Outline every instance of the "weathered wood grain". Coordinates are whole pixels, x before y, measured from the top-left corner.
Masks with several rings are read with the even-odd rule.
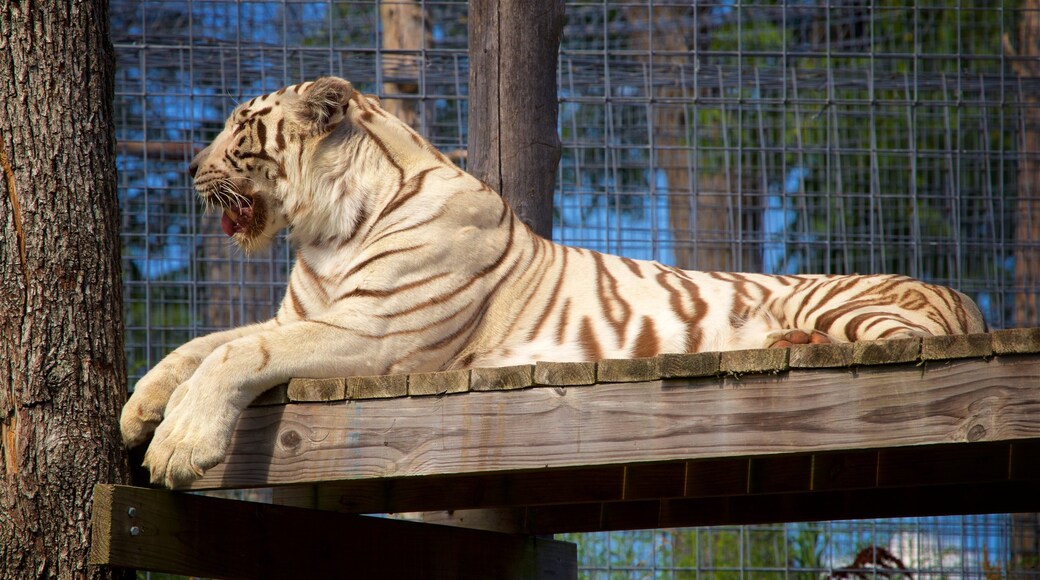
[[[921,350],[921,359],[926,361],[931,360],[944,360],[973,357],[987,357],[993,354],[991,334],[985,333],[978,333],[976,334],[926,337],[922,339]]]
[[[471,370],[471,391],[499,391],[520,389],[534,385],[534,365],[517,365],[508,367],[490,368],[476,368]]]
[[[720,374],[720,352],[705,352],[703,353],[679,354],[659,354],[661,378],[689,378],[712,377]]]
[[[661,379],[660,362],[656,356],[647,358],[619,359],[608,359],[597,361],[597,381],[603,383],[616,382],[646,382]]]
[[[592,362],[544,362],[540,361],[535,364],[534,380],[537,385],[554,386],[570,386],[591,385],[596,382],[596,363]]]
[[[1040,354],[954,361],[931,368],[914,365],[889,365],[838,370],[804,370],[781,374],[598,385],[578,388],[537,388],[480,395],[359,401],[318,406],[294,405],[248,409],[241,419],[226,462],[214,468],[193,487],[205,488],[302,483],[327,480],[488,473],[527,469],[602,466],[620,463],[791,453],[973,441],[1013,440],[1040,436]]]
[[[94,488],[91,564],[133,568],[197,576],[229,578],[331,578],[348,576],[362,578],[572,578],[576,576],[576,550],[574,544],[546,539],[444,526],[222,499],[125,486],[100,485]],[[349,560],[336,556],[349,549]]]
[[[776,348],[774,349],[758,349],[731,351],[725,351],[720,354],[720,372],[737,374],[754,373],[776,373],[788,369],[788,348]]]
[[[789,365],[790,369],[809,368],[828,368],[847,367],[852,364],[854,347],[852,343],[828,343],[826,344],[800,344],[789,346]]]
[[[1033,353],[1040,352],[1040,328],[1019,328],[1013,329],[994,331],[990,333],[994,352],[999,355],[1008,354],[1012,354]]]
[[[301,402],[323,402],[345,400],[347,393],[346,379],[320,379],[299,378],[291,380],[288,386],[287,395],[290,401]]]
[[[423,373],[415,373],[408,375],[408,384],[407,391],[410,396],[439,395],[453,393],[460,393],[468,391],[470,386],[470,370],[461,370]]]
[[[519,217],[537,233],[550,239],[552,234],[552,193],[561,149],[557,127],[558,99],[556,87],[557,56],[564,19],[564,2],[560,0],[472,0],[469,12],[469,143],[468,170],[489,185],[506,199]]]
[[[919,360],[921,348],[921,338],[906,338],[881,341],[863,341],[853,343],[853,365],[873,365],[894,364],[912,362]]]
[[[408,392],[408,375],[401,374],[388,375],[353,377],[346,379],[346,385],[347,399],[380,399],[402,397],[406,396]]]

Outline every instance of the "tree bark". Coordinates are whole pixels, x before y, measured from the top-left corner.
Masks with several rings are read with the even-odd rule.
[[[397,2],[380,4],[380,15],[382,26],[381,45],[384,50],[382,67],[384,76],[383,91],[386,95],[401,94],[418,94],[421,63],[421,51],[428,43],[430,34],[425,24],[426,20],[423,8],[415,0],[402,0]],[[418,130],[420,100],[415,99],[386,98],[382,105],[384,109],[414,128]]]
[[[23,2],[0,0],[0,279],[0,438],[0,578],[97,578],[123,574],[88,568],[92,487],[99,482],[129,482],[127,458],[118,433],[117,416],[125,397],[126,379],[119,252],[119,222],[115,175],[113,117],[114,57],[108,34],[107,0]]]
[[[1034,94],[1026,92],[1021,110],[1022,115],[1018,169],[1018,194],[1016,220],[1015,287],[1014,324],[1021,327],[1040,324],[1040,295],[1035,291],[1040,285],[1040,254],[1031,247],[1040,237],[1040,99]],[[1040,12],[1040,0],[1027,0],[1023,3],[1021,21],[1018,28],[1017,47],[1013,47],[1010,39],[1006,34],[1003,39],[1005,55],[1014,58],[1011,66],[1017,75],[1024,78],[1034,78],[1040,75]]]
[[[1040,284],[1040,254],[1033,246],[1040,237],[1040,98],[1031,93],[1026,93],[1020,110],[1023,117],[1020,126],[1016,227],[1014,325],[1022,327],[1037,325],[1040,321],[1040,296],[1036,291]],[[1040,0],[1024,0],[1015,48],[1007,34],[1003,37],[1004,53],[1012,59],[1012,69],[1021,78],[1036,78],[1040,73]],[[1008,573],[1008,578],[1024,578],[1035,577],[1036,570],[1040,569],[1040,514],[1030,513],[1011,514],[1011,555]]]
[[[653,109],[651,130],[654,136],[655,167],[664,170],[667,178],[669,225],[675,241],[675,266],[685,269],[732,270],[739,247],[736,241],[737,232],[728,225],[733,224],[735,194],[726,185],[741,176],[725,175],[729,168],[701,167],[694,171],[695,143],[689,128],[689,115],[696,114],[689,105],[666,104],[671,100],[691,97],[692,88],[676,85],[651,87],[651,98],[658,99]],[[676,70],[684,68],[691,77],[697,74],[696,55],[707,48],[711,33],[709,27],[699,25],[701,9],[689,6],[628,6],[625,11],[626,19],[632,28],[632,45],[647,67],[672,67]],[[702,28],[697,35],[692,34],[696,26]]]
[[[501,194],[526,224],[543,237],[550,238],[552,233],[552,198],[561,149],[557,128],[558,111],[557,76],[558,53],[564,17],[563,0],[471,0],[469,20],[469,126],[468,170]]]

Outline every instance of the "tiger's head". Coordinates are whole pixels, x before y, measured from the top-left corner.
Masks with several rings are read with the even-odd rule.
[[[344,123],[354,90],[348,81],[333,77],[324,77],[315,81],[298,84],[253,99],[237,107],[228,118],[222,132],[191,161],[189,168],[198,195],[209,208],[220,211],[222,230],[247,252],[265,247],[278,231],[289,225],[313,203],[305,159],[309,159],[320,142]]]

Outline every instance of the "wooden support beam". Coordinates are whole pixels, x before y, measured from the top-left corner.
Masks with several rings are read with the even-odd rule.
[[[353,577],[360,578],[576,578],[576,545],[547,539],[404,521],[243,502],[126,486],[100,485],[95,488],[91,564],[221,578],[257,578],[264,577],[309,578]]]
[[[635,463],[605,467],[529,471],[490,475],[331,482],[300,489],[293,486],[278,489],[285,501],[304,501],[317,508],[351,513],[443,509],[452,513],[426,515],[426,520],[486,529],[504,529],[481,513],[490,507],[523,506],[509,513],[510,531],[534,534],[640,528],[928,515],[1040,511],[1040,494],[1024,492],[1040,488],[1040,438],[1008,442],[960,443],[803,454],[787,454],[654,463]]]

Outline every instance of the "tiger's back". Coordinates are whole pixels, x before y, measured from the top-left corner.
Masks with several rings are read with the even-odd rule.
[[[491,336],[473,342],[490,345],[451,366],[524,364],[538,360],[575,361],[652,356],[662,353],[717,351],[770,347],[793,330],[839,342],[982,332],[986,328],[976,304],[958,291],[897,275],[842,276],[838,275],[801,275],[779,276],[743,273],[685,271],[648,261],[634,260],[554,244],[549,268],[533,267],[516,285],[529,290],[512,293],[497,315],[509,322],[496,325]]]
[[[155,430],[146,458],[154,480],[171,486],[193,479],[222,459],[235,422],[244,405],[268,388],[294,377],[335,377],[525,363],[651,356],[661,353],[754,348],[802,341],[840,341],[980,332],[985,328],[976,304],[956,291],[897,276],[783,276],[689,271],[555,244],[532,233],[492,189],[456,166],[411,129],[342,79],[327,77],[255,98],[235,109],[222,132],[190,164],[197,191],[207,205],[221,212],[222,230],[247,251],[264,246],[279,230],[288,227],[297,258],[281,308],[272,320],[200,337],[176,349],[140,380],[122,415],[121,426],[127,444],[141,443]]]

